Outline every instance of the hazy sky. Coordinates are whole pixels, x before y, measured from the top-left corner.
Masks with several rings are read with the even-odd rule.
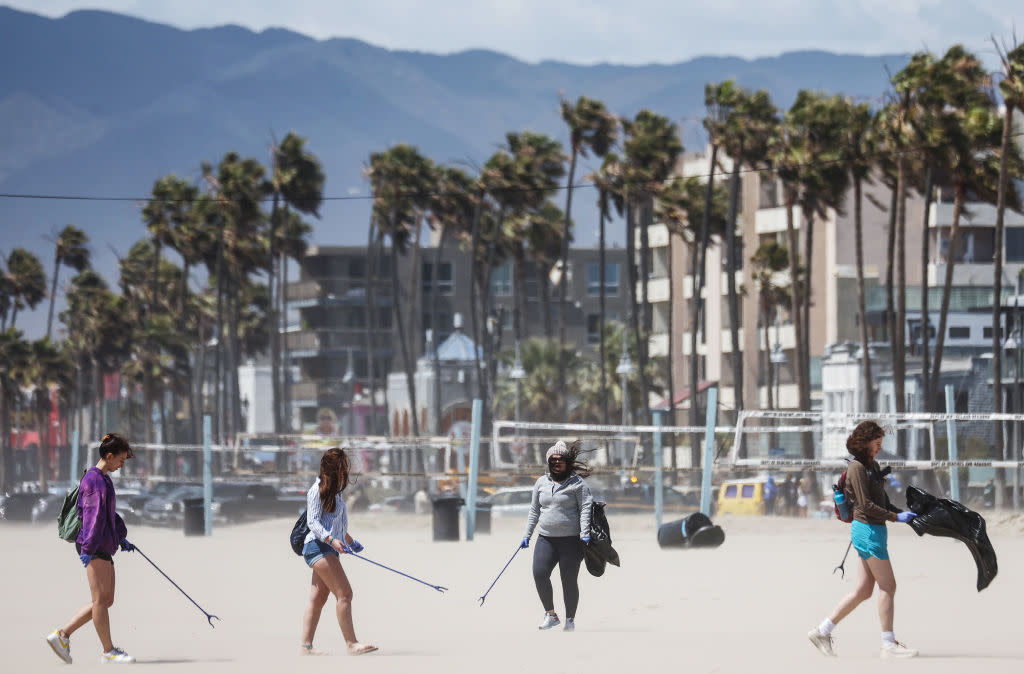
[[[915,51],[924,47],[939,52],[957,41],[992,61],[991,35],[1008,41],[1016,28],[1024,34],[1024,3],[1019,0],[844,0],[700,0],[526,0],[291,0],[286,3],[275,0],[94,0],[31,0],[6,3],[19,9],[56,17],[75,9],[102,8],[184,28],[205,27],[232,23],[259,30],[269,27],[285,27],[317,38],[354,37],[382,47],[444,53],[484,47],[532,62],[549,59],[585,64],[604,62],[634,64],[679,62],[700,55],[768,56],[791,50],[814,48],[839,52],[868,54]]]

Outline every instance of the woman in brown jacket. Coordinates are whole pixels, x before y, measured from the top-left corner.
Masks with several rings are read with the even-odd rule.
[[[851,527],[851,542],[861,560],[861,577],[855,589],[840,601],[829,617],[807,634],[810,641],[825,655],[834,656],[831,633],[835,626],[861,603],[871,597],[875,584],[879,589],[878,609],[882,630],[882,645],[880,654],[882,658],[905,658],[917,656],[918,652],[897,641],[893,631],[895,580],[888,554],[886,522],[908,522],[917,515],[909,511],[900,511],[890,503],[884,489],[885,483],[881,469],[875,458],[881,449],[884,431],[874,420],[859,423],[847,440],[847,449],[854,458],[850,463],[846,472],[845,495],[852,507],[854,520]]]

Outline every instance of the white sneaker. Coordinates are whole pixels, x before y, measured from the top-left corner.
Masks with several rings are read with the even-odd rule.
[[[894,659],[911,658],[918,655],[918,650],[907,647],[904,643],[896,641],[891,645],[883,646],[880,650],[880,657],[883,659]]]
[[[128,664],[136,662],[134,658],[119,648],[115,647],[101,655],[101,664]]]
[[[65,663],[72,664],[72,659],[70,653],[70,641],[62,636],[59,629],[54,631],[46,637],[46,641],[51,647],[57,656],[62,659]]]
[[[568,617],[563,627],[563,631],[573,632],[575,628],[574,619]]]
[[[542,622],[538,625],[538,629],[542,630],[546,630],[556,626],[560,624],[560,620],[557,615],[545,613]]]
[[[816,627],[808,632],[808,638],[813,645],[824,655],[834,657],[835,653],[832,648],[833,638],[829,635],[823,635]]]

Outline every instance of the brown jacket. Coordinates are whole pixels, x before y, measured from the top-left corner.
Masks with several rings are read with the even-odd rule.
[[[896,521],[896,512],[892,510],[887,496],[884,489],[885,484],[879,464],[873,460],[870,469],[858,460],[851,460],[846,472],[845,493],[853,508],[853,515],[855,520],[869,524],[884,524],[888,521]]]

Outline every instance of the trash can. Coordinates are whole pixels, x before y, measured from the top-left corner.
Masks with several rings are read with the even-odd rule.
[[[476,507],[474,532],[478,534],[481,533],[491,534],[491,514],[492,505],[489,503],[477,503]]]
[[[205,535],[204,499],[201,497],[183,499],[183,517],[184,535],[189,536],[200,536]]]
[[[433,541],[458,541],[460,537],[459,532],[459,511],[464,502],[462,498],[456,495],[446,495],[433,498],[432,506]]]

